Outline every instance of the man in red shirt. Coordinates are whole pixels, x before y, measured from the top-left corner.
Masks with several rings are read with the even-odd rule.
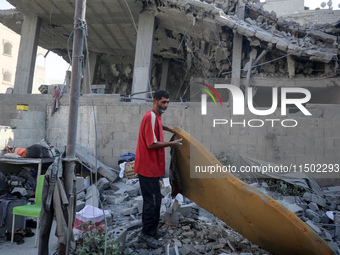
[[[145,114],[142,120],[139,132],[135,161],[134,172],[138,174],[143,200],[143,208],[142,219],[143,227],[139,237],[140,241],[145,242],[152,248],[158,248],[162,246],[155,237],[159,221],[160,213],[160,209],[162,196],[161,196],[159,180],[165,173],[165,147],[177,147],[181,145],[181,139],[176,140],[169,142],[164,142],[163,134],[163,130],[174,133],[172,129],[162,125],[161,115],[166,112],[169,102],[169,93],[164,90],[159,90],[155,92],[153,102],[153,108]]]

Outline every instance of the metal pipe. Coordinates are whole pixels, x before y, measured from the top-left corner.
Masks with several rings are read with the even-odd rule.
[[[72,58],[72,66],[71,83],[70,100],[69,113],[67,142],[66,155],[67,158],[75,158],[76,143],[77,135],[78,111],[79,99],[80,95],[80,91],[82,63],[84,59],[83,50],[83,42],[85,34],[85,20],[86,0],[76,0],[75,11],[74,32],[74,36]],[[68,200],[73,196],[74,182],[74,178],[75,162],[71,161],[65,163],[64,177],[65,181],[65,189]],[[59,243],[59,254],[66,254],[66,249],[70,247],[69,241],[69,237],[66,245]],[[74,204],[69,201],[69,211],[73,211]],[[73,215],[71,220],[73,221]]]
[[[67,240],[66,251],[66,255],[69,255],[70,245],[71,238],[71,234],[73,229],[73,222],[74,206],[70,206],[68,222],[68,229]],[[72,205],[74,205],[74,197],[75,196],[71,195],[69,200],[69,204]]]

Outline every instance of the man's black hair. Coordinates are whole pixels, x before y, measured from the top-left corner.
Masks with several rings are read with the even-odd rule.
[[[167,99],[171,96],[169,94],[166,90],[160,89],[161,90],[157,90],[154,94],[153,98],[157,100],[158,101],[162,99],[163,97]]]

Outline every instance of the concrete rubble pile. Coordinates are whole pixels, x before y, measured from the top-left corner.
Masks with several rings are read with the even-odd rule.
[[[241,254],[245,255],[256,254],[272,254],[255,245],[232,229],[213,215],[208,212],[186,198],[180,195],[173,199],[171,197],[171,188],[167,177],[163,179],[164,186],[161,191],[163,196],[161,210],[161,219],[159,232],[166,234],[160,239],[164,247],[155,250],[148,248],[146,244],[139,242],[138,238],[142,225],[141,221],[143,200],[140,191],[138,179],[129,179],[123,178],[115,182],[111,183],[104,178],[98,180],[97,185],[92,185],[85,191],[79,193],[77,199],[77,212],[84,208],[85,205],[90,204],[96,207],[102,208],[111,212],[111,216],[106,217],[106,222],[109,232],[120,232],[116,239],[122,244],[121,251],[125,254],[232,254]]]
[[[275,12],[264,11],[261,3],[246,1],[245,20],[239,19],[235,14],[236,5],[238,1],[208,1],[204,4],[198,1],[164,1],[168,3],[164,9],[176,7],[187,14],[192,13],[196,17],[203,18],[212,23],[216,23],[221,26],[221,31],[219,31],[219,37],[214,36],[212,32],[208,41],[206,37],[189,39],[187,45],[188,57],[196,55],[203,66],[210,71],[210,75],[213,67],[219,68],[219,71],[229,70],[230,66],[226,58],[231,55],[232,47],[232,37],[235,32],[246,37],[249,42],[251,47],[260,50],[267,50],[272,57],[278,56],[283,53],[287,53],[293,56],[300,57],[294,61],[303,63],[307,60],[329,63],[332,60],[336,60],[339,50],[338,38],[339,30],[336,26],[329,25],[322,27],[325,29],[316,28],[309,26],[300,26],[299,23],[288,21],[281,17],[277,17]],[[243,55],[243,67],[249,56],[250,51]],[[303,74],[307,75],[311,75],[311,70],[305,70]],[[280,66],[282,64],[277,62],[271,64]],[[304,70],[301,65],[297,73]],[[287,74],[287,70],[284,70],[281,75]],[[262,70],[266,73],[271,70]]]
[[[301,196],[282,196],[280,193],[268,191],[268,185],[266,182],[258,183],[257,182],[250,185],[260,190],[275,199],[299,217],[322,238],[323,238],[336,253],[340,255],[340,186],[330,187],[322,189],[322,194],[318,195],[310,192],[306,192]]]
[[[338,24],[329,24],[313,26],[304,25],[278,17],[274,11],[270,12],[264,10],[262,4],[257,1],[246,1],[243,7],[245,11],[244,19],[237,18],[236,12],[238,1],[234,0],[227,1],[217,0],[199,1],[185,0],[181,1],[173,0],[165,1],[145,1],[145,6],[155,6],[156,18],[169,13],[176,13],[187,17],[188,24],[182,24],[186,32],[178,32],[177,27],[171,27],[171,24],[161,24],[155,28],[155,47],[159,49],[161,55],[154,54],[153,59],[152,77],[150,83],[152,89],[156,89],[161,79],[162,59],[166,56],[170,62],[168,85],[170,92],[176,93],[180,90],[185,95],[185,89],[190,81],[190,77],[204,78],[231,78],[232,69],[233,38],[235,34],[244,35],[243,46],[244,50],[242,54],[241,67],[244,71],[240,74],[245,77],[248,66],[247,65],[251,57],[255,60],[258,66],[252,70],[252,76],[257,77],[317,78],[326,77],[335,77],[339,74],[337,61],[339,54],[339,39],[340,31]],[[125,63],[111,63],[112,56],[103,56],[100,62],[102,73],[97,73],[96,80],[107,80],[110,85],[108,93],[118,93],[125,95],[131,92],[130,86],[132,75],[133,65]],[[165,40],[168,47],[163,46]]]
[[[116,235],[122,244],[121,250],[125,254],[242,254],[272,254],[262,249],[239,234],[213,215],[180,194],[175,199],[171,198],[171,188],[167,178],[163,179],[161,215],[160,232],[166,234],[160,239],[164,247],[155,250],[148,248],[146,244],[138,242],[138,236],[142,225],[141,221],[143,200],[140,191],[138,179],[131,179],[123,178],[114,182],[109,182],[105,178],[101,178],[96,185],[89,186],[86,193],[82,192],[78,198],[77,211],[81,210],[87,203],[110,211],[112,215],[105,220],[110,231],[118,231],[122,234]],[[269,192],[267,182],[257,182],[250,185],[271,196],[298,216],[330,245],[333,250],[340,254],[340,224],[340,209],[340,187],[322,188],[322,195],[306,192],[300,196],[284,196],[276,192]],[[78,203],[82,205],[78,207]]]

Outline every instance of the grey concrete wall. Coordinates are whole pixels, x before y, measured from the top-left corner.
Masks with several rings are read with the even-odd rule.
[[[240,125],[220,125],[214,128],[212,126],[212,120],[217,117],[240,122],[244,119],[258,119],[258,117],[246,112],[244,117],[236,117],[231,115],[230,109],[216,106],[208,102],[208,115],[202,117],[200,111],[200,103],[171,103],[168,110],[163,116],[163,123],[170,127],[178,126],[191,133],[193,137],[200,141],[214,154],[225,152],[229,155],[233,164],[238,165],[243,164],[238,155],[248,156],[262,160],[284,164],[323,163],[339,163],[340,151],[340,132],[338,128],[340,117],[340,105],[307,105],[312,116],[305,116],[299,112],[283,117],[277,112],[271,116],[260,118],[295,119],[299,122],[296,128],[285,128],[280,125],[271,128],[269,123],[257,128]],[[61,108],[52,116],[50,115],[52,99],[52,95],[0,95],[0,125],[15,127],[15,129],[0,128],[0,148],[1,154],[7,145],[21,147],[26,147],[45,138],[61,150],[66,146],[67,134],[69,97],[65,94],[61,100]],[[119,102],[119,95],[94,95],[95,108],[97,125],[98,151],[99,159],[111,167],[118,168],[117,163],[120,155],[127,152],[135,153],[140,123],[144,113],[152,108],[152,103],[131,103]],[[80,98],[78,133],[77,141],[95,155],[95,129],[92,105],[90,95],[85,95]],[[20,111],[16,109],[17,104],[29,104],[29,111]],[[170,140],[171,134],[165,132],[165,140]],[[167,163],[169,162],[169,149],[166,149]],[[203,135],[207,132],[211,135]]]
[[[279,119],[296,119],[299,125],[294,128],[287,128],[277,125],[273,128],[268,124],[258,128],[222,125],[212,128],[212,118],[222,118],[239,121],[259,118],[248,112],[245,117],[232,117],[229,109],[216,106],[208,102],[208,115],[202,118],[200,111],[200,103],[170,103],[168,110],[163,116],[163,124],[171,127],[178,126],[191,133],[193,137],[200,141],[213,153],[227,152],[230,156],[233,163],[238,166],[242,164],[239,155],[248,156],[262,160],[284,164],[323,163],[339,163],[340,151],[340,130],[338,126],[340,118],[340,105],[307,105],[312,116],[305,116],[300,112],[283,117],[277,112],[271,116],[267,116],[260,119],[272,118]],[[119,155],[128,152],[135,153],[140,122],[145,112],[152,108],[152,103],[129,103],[119,102],[117,95],[94,95],[96,117],[97,123],[98,151],[99,160],[112,167],[118,168]],[[68,116],[68,96],[64,96],[61,101],[61,108],[54,116],[50,117],[50,109],[47,110],[46,139],[62,150],[66,144]],[[94,154],[95,144],[94,119],[90,96],[85,94],[80,99],[78,133],[77,141]],[[165,134],[165,140],[169,140],[172,134]],[[168,163],[169,161],[169,148],[166,152]],[[210,136],[201,134],[210,133]]]
[[[266,0],[263,4],[262,2],[263,8],[267,11],[274,11],[276,12],[278,16],[282,16],[295,13],[299,13],[303,12],[304,8],[304,1],[302,0]]]
[[[109,166],[118,169],[119,155],[129,152],[135,153],[138,137],[140,123],[144,115],[147,111],[152,109],[152,103],[135,103],[119,102],[119,95],[94,95],[96,121],[97,129],[98,159]],[[95,156],[95,130],[93,109],[90,95],[83,95],[80,100],[79,107],[77,142],[87,149],[90,152]],[[50,114],[50,109],[48,109],[47,120],[47,139],[58,148],[63,150],[67,142],[67,133],[68,113],[69,97],[64,95],[60,102],[62,107],[52,117]],[[163,118],[163,124],[171,127],[178,126],[182,128],[187,129],[189,123],[186,119],[184,108],[188,105],[180,103],[178,104],[173,104]],[[165,140],[172,138],[170,133],[165,132]],[[170,155],[170,151],[168,148],[165,155]],[[167,158],[167,164],[169,164],[169,156]]]
[[[231,157],[233,164],[238,165],[243,164],[238,155],[251,157],[256,159],[288,165],[292,164],[317,163],[340,163],[339,159],[340,155],[340,131],[338,128],[340,121],[340,105],[307,105],[307,109],[312,113],[312,116],[306,116],[299,112],[290,114],[282,117],[279,108],[274,114],[267,116],[257,116],[246,111],[244,116],[232,116],[229,109],[216,106],[208,103],[208,115],[202,118],[200,115],[200,108],[195,108],[196,112],[193,116],[200,116],[190,121],[195,124],[190,133],[214,154],[224,151],[228,153]],[[285,119],[294,119],[299,124],[295,127],[284,127],[279,123]],[[251,127],[246,123],[251,119],[260,119],[264,121],[263,127]],[[218,118],[227,119],[229,123],[225,125],[217,125],[213,127],[213,118]],[[230,122],[231,118],[235,122],[241,123],[245,118],[246,126],[237,124],[230,127]],[[271,123],[264,119],[277,119],[273,128]],[[250,125],[259,125],[259,122],[254,121]],[[285,122],[285,125],[291,125],[293,122]],[[212,135],[201,135],[209,133]]]
[[[0,154],[4,154],[6,146],[24,147],[24,148],[36,143],[39,143],[41,140],[46,138],[46,106],[48,103],[48,95],[26,95],[4,94],[0,94]],[[26,104],[30,107],[28,111],[17,110],[17,104]],[[15,127],[15,129],[8,129],[4,126]]]
[[[305,11],[301,13],[295,14],[289,14],[285,16],[284,17],[288,20],[298,22],[302,25],[306,24],[307,25],[313,25],[320,24],[333,23],[338,21],[339,19],[340,14],[340,10],[330,10],[326,9],[324,10],[317,10]]]

